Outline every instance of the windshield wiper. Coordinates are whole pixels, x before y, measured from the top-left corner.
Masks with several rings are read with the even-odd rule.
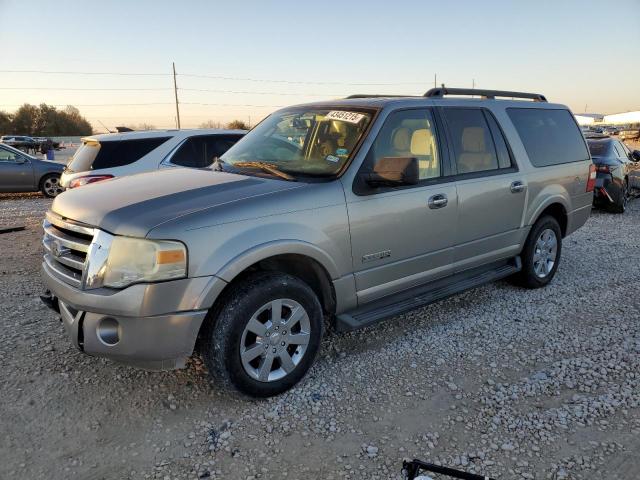
[[[230,164],[232,167],[249,168],[258,168],[271,174],[278,177],[285,179],[289,181],[296,181],[295,177],[292,176],[278,169],[278,167],[273,164],[265,162],[255,161],[246,161],[242,162],[237,162]]]

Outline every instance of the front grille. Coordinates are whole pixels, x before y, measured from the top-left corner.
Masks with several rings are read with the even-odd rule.
[[[44,233],[43,244],[45,251],[44,260],[47,266],[62,280],[81,289],[84,272],[86,267],[86,257],[95,233],[95,229],[77,222],[63,218],[51,212],[47,212],[46,217],[43,223]]]

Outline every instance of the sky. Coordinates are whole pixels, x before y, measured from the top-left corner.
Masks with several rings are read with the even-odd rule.
[[[176,65],[181,127],[195,127],[208,120],[226,122],[235,118],[254,123],[281,106],[333,98],[358,93],[422,94],[436,83],[452,87],[471,87],[544,93],[550,101],[566,104],[575,112],[612,113],[640,109],[640,0],[594,1],[547,0],[525,1],[375,1],[196,1],[132,0],[78,1],[0,0],[0,110],[13,111],[23,103],[77,106],[96,128],[145,123],[161,128],[175,128],[172,62]]]

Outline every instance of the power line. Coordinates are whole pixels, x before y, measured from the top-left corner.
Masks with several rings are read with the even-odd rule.
[[[237,91],[229,90],[207,89],[183,88],[178,89],[184,91],[207,92],[219,93],[236,94],[244,94],[263,95],[286,96],[305,96],[316,97],[320,96],[329,97],[338,97],[346,95],[344,94],[325,94],[303,93],[278,93],[255,91]]]
[[[204,78],[233,81],[245,81],[269,83],[295,84],[304,85],[334,85],[357,86],[389,86],[412,85],[424,85],[425,82],[399,82],[383,83],[349,82],[323,81],[307,81],[276,79],[270,79],[247,77],[226,76],[214,74],[181,73],[176,76],[196,78]],[[128,72],[98,72],[76,71],[57,71],[35,70],[0,70],[0,73],[22,73],[76,75],[139,76],[171,76],[173,73]]]
[[[32,70],[0,70],[0,73],[25,73],[48,74],[78,75],[100,75],[123,76],[168,76],[171,74],[165,73],[159,73],[137,72],[128,73],[122,72],[94,72],[72,71],[54,71]]]
[[[0,87],[0,90],[39,90],[62,91],[160,91],[173,90],[170,88],[69,88],[47,87]]]

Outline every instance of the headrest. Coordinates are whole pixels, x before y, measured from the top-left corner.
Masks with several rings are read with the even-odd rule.
[[[392,142],[394,150],[399,151],[408,151],[410,146],[410,132],[408,128],[404,127],[397,128],[393,134]]]
[[[431,131],[428,129],[418,129],[413,132],[411,139],[411,155],[424,156],[432,155],[432,149],[433,139]]]
[[[468,127],[463,129],[462,138],[462,146],[464,152],[468,152],[477,153],[486,151],[485,142],[485,138],[484,129],[481,127]]]

